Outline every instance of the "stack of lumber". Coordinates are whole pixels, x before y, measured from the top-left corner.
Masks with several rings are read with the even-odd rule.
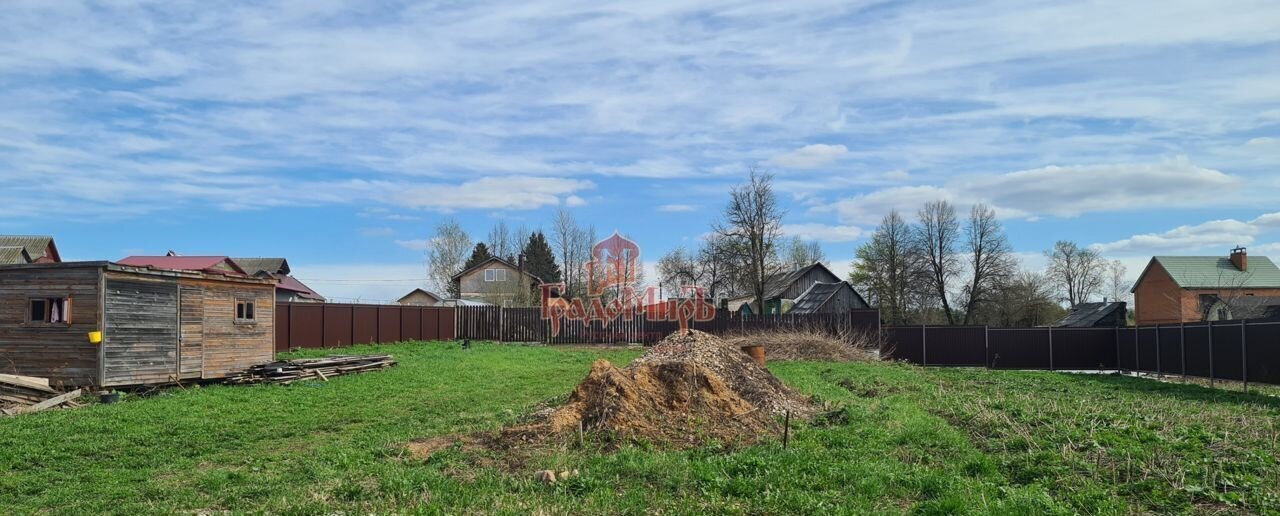
[[[300,380],[315,379],[327,380],[332,377],[388,368],[397,363],[390,355],[355,355],[353,356],[332,356],[323,358],[286,360],[253,366],[243,372],[227,377],[224,382],[230,384],[275,383],[286,385]]]
[[[0,374],[0,414],[9,415],[31,412],[36,412],[61,405],[79,406],[74,400],[82,396],[82,391],[78,389],[64,393],[50,387],[48,379],[35,377],[4,374]]]

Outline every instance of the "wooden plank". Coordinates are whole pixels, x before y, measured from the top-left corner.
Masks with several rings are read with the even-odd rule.
[[[27,413],[38,412],[61,404],[79,397],[83,394],[81,389],[77,389],[72,391],[43,401],[28,407],[22,407],[18,409],[18,413]]]
[[[49,380],[45,378],[4,374],[0,374],[0,383],[8,384],[35,390],[39,390],[52,393],[56,391],[49,387]]]

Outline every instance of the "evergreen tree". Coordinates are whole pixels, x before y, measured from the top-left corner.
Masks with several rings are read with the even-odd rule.
[[[462,270],[467,270],[493,257],[485,243],[481,242],[475,245],[471,254],[463,266]]]
[[[525,271],[539,278],[546,283],[553,283],[560,282],[562,278],[560,269],[555,260],[554,253],[541,231],[536,231],[531,234],[522,251],[525,260],[524,265]]]

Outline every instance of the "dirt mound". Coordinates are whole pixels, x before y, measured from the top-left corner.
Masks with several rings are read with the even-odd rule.
[[[731,345],[737,347],[756,344],[764,346],[767,360],[794,361],[868,361],[877,359],[876,348],[868,343],[855,342],[851,343],[843,339],[835,338],[820,332],[800,330],[763,332],[734,336],[725,340]]]
[[[743,443],[777,435],[781,429],[776,417],[790,411],[793,417],[806,418],[816,411],[807,398],[792,390],[738,349],[711,335],[695,332],[670,336],[624,368],[618,368],[605,360],[596,360],[586,378],[577,386],[564,407],[535,414],[529,423],[504,430],[500,440],[513,444],[538,441],[550,436],[590,432],[604,432],[626,438],[638,438],[671,443],[697,444],[712,438],[725,442]]]

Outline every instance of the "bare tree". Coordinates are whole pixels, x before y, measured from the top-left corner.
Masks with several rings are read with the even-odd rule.
[[[908,322],[909,312],[919,291],[919,280],[924,271],[924,260],[913,241],[912,230],[895,209],[885,216],[871,238],[857,249],[855,262],[850,277],[851,282],[859,286],[868,296],[870,301],[881,309],[882,317],[890,324],[902,324]]]
[[[806,267],[815,263],[824,262],[826,259],[825,254],[817,242],[806,242],[798,236],[791,238],[788,250],[788,260],[792,268],[795,269]]]
[[[1119,260],[1113,260],[1108,264],[1107,275],[1107,289],[1110,293],[1109,300],[1118,302],[1129,300],[1132,284],[1127,279],[1127,267]]]
[[[780,270],[776,246],[781,233],[781,219],[784,214],[772,189],[772,175],[759,172],[753,168],[746,183],[730,190],[730,201],[723,215],[724,219],[713,226],[713,230],[718,236],[731,241],[726,251],[732,253],[743,263],[749,292],[755,297],[757,313],[764,314],[766,282],[770,275]]]
[[[965,249],[968,255],[968,266],[971,273],[968,283],[964,286],[963,295],[965,306],[964,324],[969,324],[974,321],[974,314],[981,303],[988,301],[993,292],[1010,276],[1016,272],[1018,265],[1012,252],[1012,248],[993,209],[981,203],[972,207],[965,231]]]
[[[427,253],[428,265],[428,277],[436,289],[446,291],[452,299],[460,296],[459,285],[451,279],[456,274],[462,271],[462,267],[472,250],[472,241],[466,233],[454,219],[448,218],[441,221],[436,228],[434,237],[430,240]]]
[[[590,250],[594,242],[589,240],[588,232],[580,226],[570,213],[562,207],[558,209],[552,222],[551,239],[552,244],[560,260],[566,286],[566,296],[575,297],[581,295],[585,289],[582,280],[586,261],[590,259]]]
[[[960,263],[955,250],[960,231],[954,207],[944,199],[927,203],[918,213],[919,223],[915,229],[913,241],[919,250],[918,254],[923,257],[927,271],[928,287],[941,305],[948,324],[955,324],[955,318],[950,304],[948,288],[954,277],[959,274]]]
[[[699,285],[705,287],[710,299],[717,301],[724,297],[738,294],[737,286],[742,284],[743,271],[740,263],[733,260],[733,254],[730,248],[732,243],[716,235],[709,235],[698,251],[697,260],[702,271],[703,280]]]
[[[513,235],[504,221],[498,220],[490,230],[487,237],[487,247],[492,255],[506,260],[510,260],[514,258],[523,243],[517,242],[517,237]]]
[[[1061,318],[1066,312],[1055,299],[1056,294],[1051,282],[1044,275],[1031,271],[1020,271],[1003,278],[989,296],[989,301],[976,311],[980,314],[986,314],[986,322],[1003,327],[1032,327],[1048,324]]]
[[[1044,252],[1049,261],[1046,274],[1059,287],[1070,307],[1085,302],[1103,287],[1104,273],[1108,263],[1094,250],[1081,247],[1072,241],[1058,241],[1051,250]]]

